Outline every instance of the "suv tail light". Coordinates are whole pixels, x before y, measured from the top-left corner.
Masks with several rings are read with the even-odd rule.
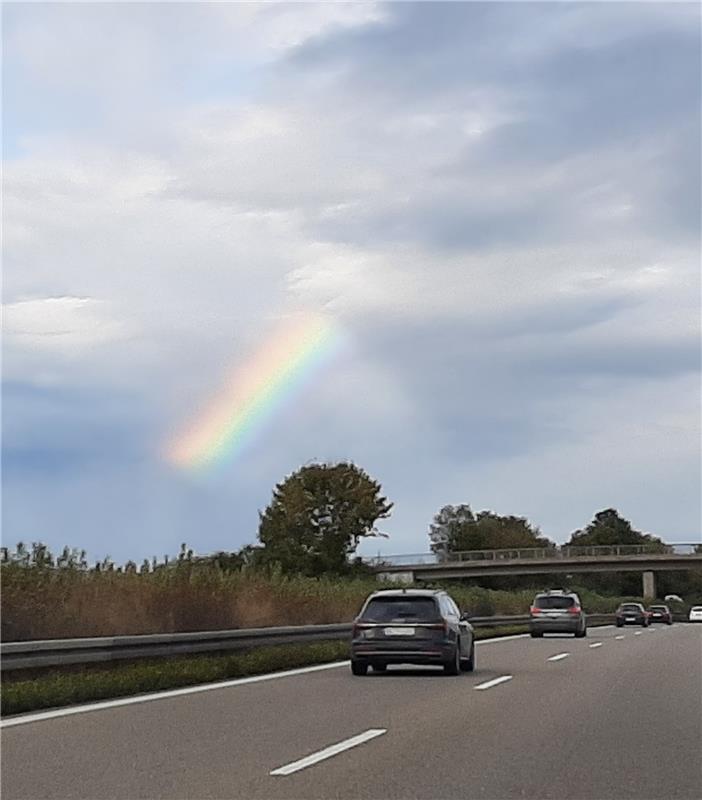
[[[568,612],[572,614],[578,614],[581,612],[581,608],[578,606],[573,606],[569,607]]]
[[[440,621],[441,622],[427,626],[431,629],[441,630],[446,636],[449,630],[449,626],[447,620]]]
[[[354,623],[352,627],[352,638],[358,638],[363,630],[368,630],[370,626],[358,623]]]
[[[531,606],[530,609],[530,614],[535,615],[537,615],[541,613],[541,609],[539,607],[535,606]]]

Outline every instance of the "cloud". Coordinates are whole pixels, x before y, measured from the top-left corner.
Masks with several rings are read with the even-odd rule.
[[[51,529],[57,544],[89,542],[98,554],[150,555],[188,540],[200,551],[250,542],[274,482],[309,459],[355,459],[382,481],[395,506],[388,549],[424,549],[426,523],[441,504],[453,501],[529,515],[553,535],[583,525],[597,507],[620,502],[641,527],[689,528],[699,516],[696,445],[693,397],[700,370],[699,9],[679,4],[473,4],[290,4],[145,6],[31,6],[8,9],[6,29],[8,160],[5,166],[5,376],[16,389],[6,406],[6,519],[12,533]],[[354,344],[279,414],[240,461],[201,482],[173,471],[159,459],[160,445],[264,338],[275,320],[293,310],[322,310],[338,318]],[[650,485],[660,486],[670,517],[667,523],[651,498]]]
[[[26,347],[45,348],[55,353],[73,354],[86,348],[93,348],[105,342],[124,337],[127,333],[123,325],[107,319],[100,312],[99,305],[92,298],[63,296],[23,300],[5,305],[3,311],[6,335]]]
[[[88,147],[97,140],[116,148],[159,153],[169,146],[169,123],[179,115],[184,105],[232,96],[245,97],[256,93],[260,79],[257,70],[314,37],[380,22],[384,16],[383,8],[373,3],[293,4],[175,4],[166,16],[164,4],[123,5],[118,4],[48,5],[28,4],[15,8],[7,7],[3,16],[3,52],[12,69],[5,71],[3,89],[3,152],[18,156],[33,151],[37,142],[65,140]]]

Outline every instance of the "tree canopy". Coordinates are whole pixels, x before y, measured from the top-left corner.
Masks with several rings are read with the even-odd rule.
[[[469,505],[462,504],[457,506],[444,506],[435,516],[429,530],[432,551],[439,553],[473,550],[542,547],[552,546],[551,540],[541,536],[538,527],[533,526],[526,518],[509,515],[505,516],[486,510],[475,514]]]
[[[258,537],[263,547],[261,555],[264,563],[278,563],[283,571],[312,575],[327,573],[343,574],[351,570],[349,558],[362,538],[379,535],[375,528],[377,520],[388,517],[393,505],[381,493],[381,485],[355,464],[342,462],[335,464],[315,464],[304,466],[275,487],[271,503],[260,516]]]
[[[646,545],[658,545],[663,546],[662,540],[656,537],[634,529],[630,521],[622,517],[616,509],[608,508],[596,513],[593,519],[584,530],[578,530],[573,532],[567,544],[571,546]]]

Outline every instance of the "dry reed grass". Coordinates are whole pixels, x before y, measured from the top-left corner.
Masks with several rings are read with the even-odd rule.
[[[9,641],[232,629],[237,628],[331,623],[349,621],[356,615],[365,597],[381,586],[373,578],[311,578],[270,574],[248,570],[229,572],[212,566],[180,565],[147,573],[102,572],[7,565],[2,566],[2,640]],[[525,614],[533,597],[533,591],[496,591],[456,584],[449,589],[462,609],[476,615]],[[604,598],[583,591],[587,611],[612,611],[620,598]]]

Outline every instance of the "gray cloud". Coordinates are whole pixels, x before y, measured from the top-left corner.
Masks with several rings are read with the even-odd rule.
[[[35,7],[12,12],[8,66],[37,90],[24,97],[11,123],[23,131],[24,154],[6,164],[6,299],[17,322],[5,343],[5,529],[10,538],[47,538],[125,557],[175,551],[183,539],[202,551],[248,543],[275,481],[310,459],[355,459],[382,481],[395,506],[388,549],[422,550],[426,523],[441,504],[457,501],[530,516],[556,538],[585,523],[598,506],[619,505],[636,523],[662,534],[689,529],[699,518],[699,390],[700,60],[699,8],[665,4],[405,4],[378,7],[266,6],[182,6],[165,22],[161,9]],[[343,326],[353,345],[278,413],[241,458],[200,480],[163,462],[159,450],[265,338],[272,322],[291,310],[326,310]],[[79,111],[80,132],[40,103],[47,93],[70,99]],[[57,313],[51,298],[70,298],[58,320],[73,338],[45,336]],[[138,33],[139,60],[128,70],[120,45]]]
[[[699,240],[699,190],[700,36],[686,9],[611,8],[605,4],[575,7],[470,3],[443,6],[440,13],[426,3],[393,7],[392,20],[369,33],[339,34],[308,42],[288,58],[294,75],[328,71],[332,77],[323,90],[309,90],[315,100],[339,111],[339,99],[357,98],[356,117],[349,115],[350,135],[362,136],[364,156],[374,164],[378,150],[386,161],[387,192],[378,193],[334,219],[313,219],[312,229],[337,241],[358,242],[418,240],[430,247],[472,248],[512,241],[528,244],[543,237],[585,240],[615,231],[631,236],[643,226],[665,238],[671,227],[695,243]],[[605,183],[614,203],[630,204],[629,218],[593,219],[586,194]],[[449,147],[437,157],[444,163],[427,164],[424,147],[434,154],[446,141],[446,127],[460,128],[471,115],[489,126],[482,136],[456,130]],[[436,129],[417,136],[410,123],[418,113],[437,120]],[[390,136],[381,127],[388,115],[404,116],[408,127],[395,126]],[[415,142],[415,161],[404,158],[408,141]],[[543,171],[553,174],[558,166],[560,175],[544,187]],[[403,167],[394,169],[392,152],[399,152]],[[614,23],[616,34],[607,33],[607,20]],[[527,45],[532,35],[542,47]],[[371,125],[363,131],[357,117]]]

